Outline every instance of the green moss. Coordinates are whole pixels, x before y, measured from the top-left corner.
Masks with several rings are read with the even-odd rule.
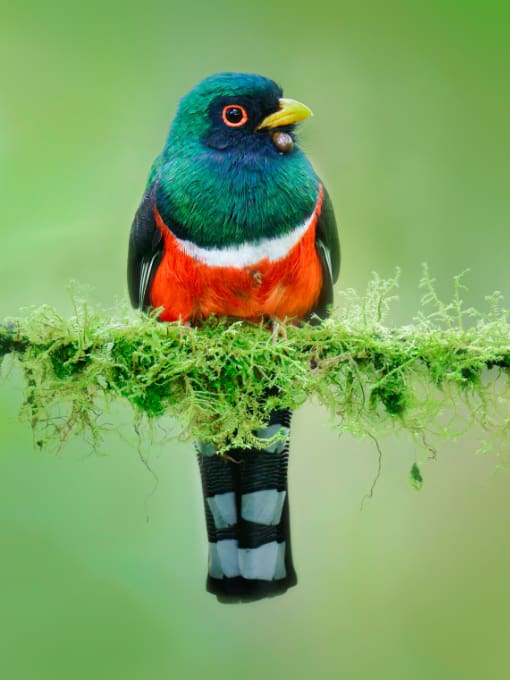
[[[63,379],[72,376],[83,369],[86,365],[88,361],[87,355],[80,354],[78,348],[72,344],[67,345],[60,345],[53,348],[49,351],[49,356],[55,375],[58,379]]]
[[[500,442],[507,437],[510,390],[510,326],[499,294],[488,297],[489,309],[485,314],[463,309],[457,295],[451,304],[440,302],[426,273],[421,281],[427,292],[414,323],[402,329],[384,325],[398,281],[373,278],[364,297],[350,291],[342,292],[338,313],[319,326],[282,326],[277,337],[266,326],[212,317],[199,328],[160,323],[152,316],[142,315],[123,307],[113,313],[75,299],[75,315],[67,321],[48,305],[34,310],[27,316],[0,327],[0,355],[13,354],[25,372],[26,388],[23,411],[34,429],[36,442],[62,444],[70,434],[88,433],[94,443],[100,438],[102,416],[112,401],[122,398],[133,407],[135,418],[153,420],[167,414],[179,420],[179,435],[213,442],[218,449],[259,444],[253,433],[275,408],[298,407],[306,398],[315,397],[333,413],[338,428],[361,435],[389,430],[407,430],[415,440],[424,439],[428,431],[456,437],[460,426],[453,431],[443,426],[444,414],[455,408],[457,421],[462,413],[465,429],[477,421]]]
[[[403,414],[407,405],[407,393],[405,383],[402,377],[397,374],[395,374],[382,379],[381,384],[373,388],[370,395],[370,404],[375,407],[378,399],[384,406],[388,414],[395,416]]]
[[[413,488],[417,490],[421,489],[423,485],[423,479],[420,468],[416,462],[412,465],[409,476],[409,481]]]

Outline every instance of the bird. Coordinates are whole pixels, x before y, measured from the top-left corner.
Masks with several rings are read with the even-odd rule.
[[[159,309],[159,321],[198,325],[211,314],[273,325],[284,319],[293,323],[318,323],[329,314],[340,265],[340,245],[331,198],[296,139],[296,126],[313,114],[306,105],[283,96],[283,89],[272,80],[259,74],[228,72],[208,76],[181,98],[162,151],[151,166],[144,193],[131,227],[128,252],[128,287],[132,305],[142,310]],[[290,409],[275,410],[255,433],[264,448],[233,448],[221,456],[210,441],[195,442],[204,498],[208,543],[208,563],[206,589],[224,603],[247,602],[282,594],[297,583],[291,548],[287,475],[289,451]]]

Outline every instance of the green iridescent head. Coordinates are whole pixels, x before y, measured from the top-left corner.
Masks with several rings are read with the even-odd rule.
[[[221,73],[206,78],[181,99],[163,151],[154,164],[148,182],[158,182],[157,197],[158,207],[166,224],[178,224],[179,235],[205,247],[220,247],[284,234],[302,222],[312,211],[318,196],[318,180],[310,164],[295,142],[295,124],[312,114],[307,107],[293,100],[283,98],[281,88],[271,80],[255,74]]]

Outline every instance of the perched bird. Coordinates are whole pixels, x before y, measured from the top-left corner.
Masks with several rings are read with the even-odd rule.
[[[295,139],[295,125],[312,114],[304,104],[283,97],[281,88],[271,80],[256,74],[221,73],[206,78],[181,99],[162,153],[156,158],[131,229],[128,262],[128,283],[132,304],[140,309],[161,308],[160,320],[196,323],[212,314],[257,321],[264,319],[317,320],[327,315],[339,269],[340,251],[333,210],[328,194]],[[259,450],[231,449],[228,456],[218,456],[212,444],[200,441],[196,444],[201,473],[209,544],[208,589],[222,601],[247,601],[285,592],[296,580],[290,547],[289,514],[287,487],[288,440],[291,412],[275,411],[256,433],[260,439],[268,439],[283,428],[288,437]]]

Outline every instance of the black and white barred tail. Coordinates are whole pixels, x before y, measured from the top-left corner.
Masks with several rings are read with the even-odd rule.
[[[209,547],[209,560],[207,590],[224,602],[250,601],[283,593],[297,582],[291,555],[287,475],[289,442],[288,438],[291,416],[290,410],[273,411],[268,426],[257,431],[257,437],[269,439],[282,428],[286,434],[285,440],[279,440],[264,449],[231,449],[227,457],[217,456],[211,444],[197,443],[198,457],[202,480]]]

